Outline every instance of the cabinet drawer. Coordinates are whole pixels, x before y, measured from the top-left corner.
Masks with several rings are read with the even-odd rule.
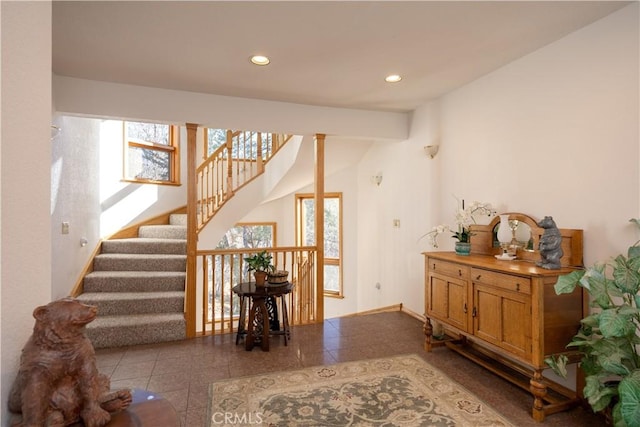
[[[531,294],[531,282],[529,278],[486,270],[477,268],[471,268],[471,279],[475,282],[525,294]]]
[[[431,273],[436,273],[465,280],[467,280],[469,276],[469,267],[458,264],[440,260],[432,258],[428,258],[428,268]]]

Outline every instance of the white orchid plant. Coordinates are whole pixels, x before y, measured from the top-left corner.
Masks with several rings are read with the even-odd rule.
[[[448,224],[441,224],[434,227],[428,232],[421,236],[420,239],[428,237],[431,247],[438,248],[437,238],[440,234],[448,232],[452,233],[452,237],[456,239],[460,242],[469,242],[472,234],[470,230],[470,225],[476,224],[476,216],[486,216],[490,217],[497,214],[490,203],[474,201],[466,207],[464,200],[458,200],[458,208],[455,216],[456,228],[452,229]]]

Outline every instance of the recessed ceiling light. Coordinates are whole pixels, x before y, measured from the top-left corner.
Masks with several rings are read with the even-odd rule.
[[[255,55],[250,58],[251,62],[256,65],[264,66],[269,64],[271,60],[267,57],[262,55]]]
[[[386,77],[385,76],[385,81],[389,83],[394,83],[398,82],[402,80],[402,78],[400,75],[394,74]]]

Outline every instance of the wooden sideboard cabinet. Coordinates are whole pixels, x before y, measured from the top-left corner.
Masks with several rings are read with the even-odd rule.
[[[559,275],[570,273],[577,267],[565,266],[557,270],[538,268],[533,260],[524,259],[524,254],[512,261],[497,260],[494,255],[499,253],[500,247],[494,247],[493,240],[482,233],[486,229],[490,235],[495,228],[497,220],[484,229],[477,230],[481,238],[479,242],[472,241],[472,253],[468,256],[461,256],[451,252],[425,252],[425,349],[430,352],[434,346],[444,345],[531,392],[534,398],[532,416],[536,421],[543,421],[545,416],[574,406],[579,402],[578,393],[544,378],[543,372],[547,367],[543,359],[550,354],[567,352],[566,346],[577,331],[586,309],[582,289],[578,287],[572,294],[556,295],[554,287]],[[568,230],[566,256],[581,260],[582,230]],[[534,240],[539,239],[542,232],[533,220],[521,214],[511,214],[530,221]],[[435,321],[444,327],[446,338],[434,339],[433,328]],[[486,244],[491,240],[491,248]]]

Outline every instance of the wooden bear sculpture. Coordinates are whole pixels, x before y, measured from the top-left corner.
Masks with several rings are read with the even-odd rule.
[[[64,298],[36,308],[32,314],[36,320],[33,332],[22,351],[19,371],[11,390],[8,403],[10,411],[22,414],[22,419],[13,426],[38,427],[67,426],[82,420],[87,427],[102,427],[110,421],[111,413],[128,407],[132,400],[130,389],[110,392],[109,378],[97,371],[94,347],[84,333],[85,325],[94,320],[97,313],[97,307],[83,304],[72,298]]]
[[[538,226],[544,229],[543,235],[541,236],[539,244],[539,249],[541,257],[541,261],[537,261],[536,265],[546,269],[561,269],[561,264],[560,260],[564,254],[561,246],[562,242],[562,237],[560,232],[551,216],[545,216],[538,224]]]

